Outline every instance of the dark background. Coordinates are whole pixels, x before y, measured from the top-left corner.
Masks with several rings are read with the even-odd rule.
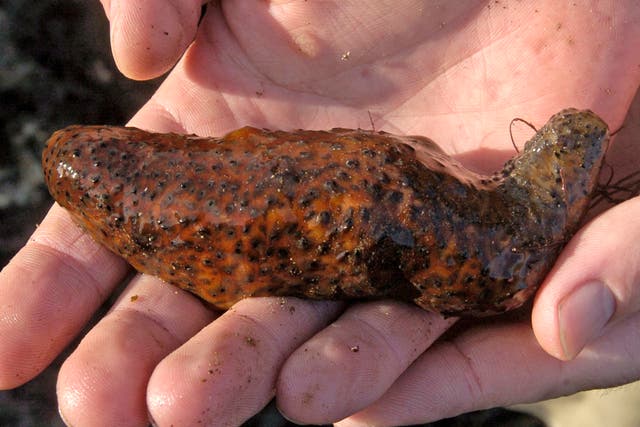
[[[98,0],[0,0],[0,266],[4,266],[26,241],[53,202],[44,187],[40,166],[40,152],[47,137],[55,130],[71,124],[109,124],[122,125],[152,95],[160,80],[141,83],[127,80],[116,69],[110,53],[108,24]],[[56,409],[55,385],[58,368],[64,358],[65,353],[43,373],[27,384],[15,390],[0,391],[0,426],[63,426]],[[540,427],[542,423],[527,416],[496,409],[429,424],[437,427],[470,426],[519,426]],[[280,416],[271,404],[260,414],[248,422],[246,426],[291,426]],[[108,307],[103,307],[97,318]],[[74,342],[66,353],[76,346]]]

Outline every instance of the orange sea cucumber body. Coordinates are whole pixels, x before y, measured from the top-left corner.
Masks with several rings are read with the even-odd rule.
[[[157,276],[190,291],[219,308],[226,308],[243,297],[273,295],[328,299],[394,298],[413,302],[426,309],[447,314],[487,315],[516,307],[534,293],[570,235],[574,233],[588,205],[608,142],[607,125],[592,112],[570,109],[557,114],[526,145],[522,153],[492,177],[479,176],[462,168],[428,139],[357,130],[336,129],[329,131],[270,131],[245,127],[218,138],[149,133],[138,129],[100,126],[74,126],[54,133],[43,154],[43,167],[51,194],[98,241],[128,260],[137,270]]]

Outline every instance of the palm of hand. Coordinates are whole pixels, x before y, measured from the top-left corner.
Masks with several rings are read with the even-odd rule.
[[[163,127],[179,127],[186,131],[214,135],[248,124],[282,129],[345,127],[371,128],[370,112],[376,128],[398,133],[427,135],[437,141],[447,152],[464,153],[483,147],[512,153],[507,124],[513,117],[524,116],[533,122],[544,122],[550,114],[570,105],[599,104],[608,97],[593,94],[587,89],[615,77],[620,71],[595,63],[602,53],[590,48],[600,40],[594,35],[584,35],[579,44],[571,38],[573,32],[584,34],[591,23],[584,15],[562,17],[565,30],[551,26],[560,16],[538,14],[525,28],[519,21],[530,19],[529,10],[492,11],[480,3],[460,11],[450,7],[430,9],[390,6],[388,11],[370,11],[370,7],[359,5],[335,15],[320,5],[284,5],[271,7],[231,3],[211,8],[202,22],[194,44],[151,102],[170,112],[175,123],[165,123]],[[619,123],[626,108],[602,108],[609,113],[608,122]],[[378,25],[364,25],[373,15],[385,16]],[[605,67],[606,77],[598,76]]]

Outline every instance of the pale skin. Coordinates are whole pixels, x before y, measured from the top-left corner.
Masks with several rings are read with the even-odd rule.
[[[410,424],[435,420],[471,410],[543,399],[591,388],[621,384],[640,378],[640,250],[640,198],[616,206],[587,223],[567,246],[536,296],[531,316],[521,321],[479,323],[435,344],[435,340],[456,322],[405,304],[386,301],[352,304],[273,298],[246,299],[222,315],[206,309],[196,298],[147,275],[133,278],[111,310],[92,328],[62,366],[57,387],[61,414],[70,425],[145,426],[151,416],[157,425],[239,425],[276,396],[279,409],[294,421],[344,426]],[[371,128],[369,113],[377,130],[429,136],[470,168],[486,173],[497,169],[513,152],[507,126],[513,117],[522,117],[539,126],[563,107],[592,108],[615,129],[626,123],[614,141],[609,161],[619,177],[639,168],[640,100],[634,97],[640,83],[640,8],[637,1],[557,2],[375,2],[234,1],[211,4],[198,29],[201,0],[102,0],[110,24],[113,53],[120,71],[133,79],[147,79],[161,74],[178,62],[154,97],[129,122],[144,129],[218,135],[244,125],[282,129],[348,127]],[[0,389],[16,388],[37,375],[78,334],[89,318],[129,271],[124,261],[91,241],[56,204],[24,247],[0,273]]]

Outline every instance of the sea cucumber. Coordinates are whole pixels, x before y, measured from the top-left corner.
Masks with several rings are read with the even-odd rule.
[[[240,299],[252,296],[293,296],[317,299],[367,299],[391,298],[412,302],[425,309],[449,315],[489,315],[516,308],[534,293],[568,240],[577,229],[593,195],[609,139],[608,125],[592,112],[567,109],[555,115],[526,144],[523,151],[492,176],[482,176],[466,170],[427,138],[361,130],[335,129],[328,131],[273,131],[244,127],[219,138],[151,133],[135,128],[100,126],[72,126],[53,133],[43,153],[43,166],[50,193],[95,240],[126,259],[138,271],[154,275],[193,293],[218,308],[227,308]]]

